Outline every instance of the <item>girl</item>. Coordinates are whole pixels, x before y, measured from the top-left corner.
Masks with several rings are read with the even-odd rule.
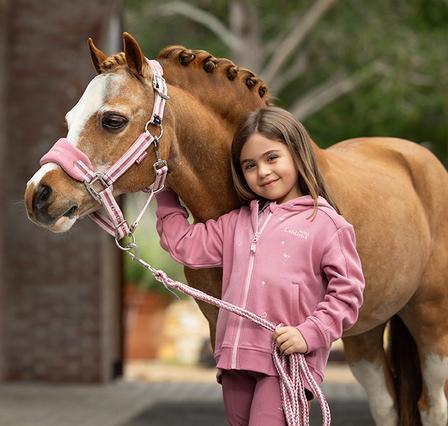
[[[304,353],[312,375],[318,384],[322,381],[331,344],[356,322],[362,299],[364,283],[360,260],[355,247],[354,228],[340,215],[321,174],[306,131],[291,114],[281,108],[270,106],[251,113],[238,130],[232,143],[231,162],[233,183],[244,206],[206,223],[191,224],[187,221],[188,213],[180,205],[175,193],[169,190],[158,193],[157,227],[163,247],[179,262],[192,268],[223,267],[222,298],[283,326],[278,327],[274,335],[252,322],[221,309],[218,318],[215,351],[219,381],[222,385],[225,409],[230,425],[273,426],[286,424],[281,404],[278,376],[272,360],[271,347],[273,338],[283,354]],[[308,389],[308,400],[314,397]]]

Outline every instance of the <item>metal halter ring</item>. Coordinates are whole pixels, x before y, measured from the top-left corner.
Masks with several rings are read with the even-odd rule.
[[[120,241],[117,236],[116,238],[115,236],[115,242],[117,246],[120,250],[126,251],[130,251],[136,248],[136,244],[135,235],[132,233],[131,232],[128,236],[130,237],[132,241],[129,243],[125,245],[121,245]]]
[[[151,124],[155,124],[150,121],[147,121],[147,122],[144,129],[145,133],[152,135],[154,138],[155,139],[160,140],[163,134],[163,126],[161,124],[159,125],[158,126],[160,130],[160,132],[158,136],[156,137],[151,134],[148,129],[148,126]]]

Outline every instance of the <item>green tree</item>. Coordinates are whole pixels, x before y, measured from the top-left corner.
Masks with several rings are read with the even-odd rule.
[[[161,5],[152,0],[127,0],[127,29],[138,37],[148,55],[155,55],[166,44],[182,44],[188,47],[208,50],[216,56],[229,57],[239,64],[250,68],[264,79],[278,99],[277,103],[293,112],[306,126],[319,145],[326,146],[351,137],[384,135],[401,137],[424,143],[446,164],[448,160],[447,102],[448,74],[445,70],[448,62],[448,51],[445,47],[448,40],[448,3],[438,0],[413,0],[403,1],[377,0],[373,2],[354,0],[305,0],[300,2],[232,0],[226,1],[197,0],[188,2],[174,1]]]

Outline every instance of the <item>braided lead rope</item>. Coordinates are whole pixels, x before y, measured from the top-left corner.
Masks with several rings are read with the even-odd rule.
[[[322,426],[329,426],[331,422],[331,416],[328,404],[322,392],[312,376],[303,354],[295,353],[288,356],[282,355],[277,345],[273,341],[273,358],[274,364],[279,374],[281,398],[284,411],[288,426],[309,426],[309,413],[308,402],[306,398],[303,375],[320,404],[322,415]],[[131,257],[135,261],[151,272],[155,278],[168,289],[173,288],[196,299],[200,300],[241,316],[254,322],[266,329],[273,332],[278,326],[249,311],[222,300],[218,299],[190,286],[171,279],[164,271],[156,269],[135,254],[136,245],[133,243],[123,248]]]
[[[274,363],[281,378],[280,385],[280,389],[282,397],[282,401],[284,401],[285,414],[287,418],[295,419],[295,423],[290,423],[296,425],[308,425],[309,411],[308,406],[308,402],[306,398],[304,382],[298,366],[297,357],[298,359],[299,354],[293,354],[288,357],[282,356],[277,345],[273,341],[273,351]],[[288,359],[290,364],[288,373]],[[300,418],[301,422],[297,423]]]

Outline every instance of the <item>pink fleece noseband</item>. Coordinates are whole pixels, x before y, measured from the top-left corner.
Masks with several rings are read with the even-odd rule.
[[[85,175],[80,168],[79,164],[84,163],[89,169],[93,170],[92,164],[87,156],[83,152],[78,149],[65,138],[60,138],[47,154],[42,157],[40,161],[41,165],[52,162],[56,163],[62,167],[64,171],[74,179],[83,182],[85,178]]]

